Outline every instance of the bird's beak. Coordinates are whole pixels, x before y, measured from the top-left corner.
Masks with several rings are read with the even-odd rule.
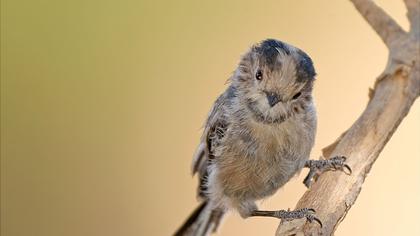
[[[281,100],[278,94],[271,92],[266,92],[267,99],[270,106],[271,107],[275,106],[277,103],[281,101]]]

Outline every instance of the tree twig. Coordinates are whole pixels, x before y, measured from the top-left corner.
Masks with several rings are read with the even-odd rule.
[[[419,37],[420,31],[420,1],[418,0],[404,0],[407,10],[407,16],[410,22],[410,31],[415,34],[416,34],[417,37]]]
[[[329,157],[339,155],[347,156],[347,162],[354,172],[349,176],[341,172],[324,172],[298,202],[296,209],[307,207],[316,209],[317,215],[323,222],[323,229],[315,224],[311,224],[301,220],[281,222],[276,232],[276,236],[307,235],[332,235],[358,197],[365,179],[376,159],[403,119],[408,113],[410,108],[420,93],[420,37],[417,31],[413,29],[413,25],[419,24],[418,0],[404,0],[408,9],[408,16],[412,25],[409,33],[404,32],[396,22],[372,1],[368,0],[351,0],[356,8],[378,34],[390,50],[387,67],[382,75],[377,78],[374,88],[370,93],[370,100],[365,110],[352,126],[339,137],[334,143],[323,150],[324,157]]]
[[[378,34],[387,46],[393,44],[390,42],[397,40],[401,37],[405,35],[405,31],[381,8],[374,3],[373,1],[369,0],[350,0],[365,19]]]

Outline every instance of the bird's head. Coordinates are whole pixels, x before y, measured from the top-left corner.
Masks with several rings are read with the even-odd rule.
[[[232,84],[236,87],[239,100],[254,116],[257,121],[268,123],[275,123],[282,122],[286,119],[294,114],[305,112],[305,107],[312,103],[312,89],[315,76],[316,75],[312,61],[306,53],[295,47],[277,40],[271,39],[267,39],[255,45],[242,57],[233,77],[232,78]]]

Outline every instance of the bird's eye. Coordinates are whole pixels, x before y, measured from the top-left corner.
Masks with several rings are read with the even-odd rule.
[[[259,81],[262,80],[263,76],[261,69],[260,71],[259,69],[256,73],[255,78],[257,78],[255,79]]]
[[[301,93],[302,92],[299,92],[295,94],[292,98],[294,100],[300,97]]]

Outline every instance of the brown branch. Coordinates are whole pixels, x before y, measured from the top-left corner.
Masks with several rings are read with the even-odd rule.
[[[397,40],[403,36],[405,32],[383,9],[376,5],[373,1],[369,0],[350,0],[356,8],[365,19],[378,34],[387,46],[392,44],[393,41]]]
[[[410,22],[410,31],[415,34],[418,37],[420,33],[420,1],[418,0],[404,0],[407,10],[407,16]]]
[[[332,235],[351,207],[355,202],[361,190],[362,185],[374,162],[403,119],[408,113],[410,108],[420,93],[420,35],[412,31],[408,35],[384,11],[369,0],[351,0],[362,15],[381,37],[390,50],[388,64],[383,74],[377,78],[374,88],[370,93],[370,100],[366,108],[357,121],[332,144],[323,150],[324,157],[329,157],[339,155],[347,156],[347,162],[354,172],[349,176],[341,172],[324,172],[313,185],[305,193],[298,203],[296,209],[307,207],[316,209],[317,215],[323,223],[323,227],[300,220],[281,222],[277,230],[276,236],[293,235]],[[411,21],[419,18],[419,10],[409,10],[408,15],[412,24],[419,24]],[[405,0],[408,9],[412,9],[418,0]]]

